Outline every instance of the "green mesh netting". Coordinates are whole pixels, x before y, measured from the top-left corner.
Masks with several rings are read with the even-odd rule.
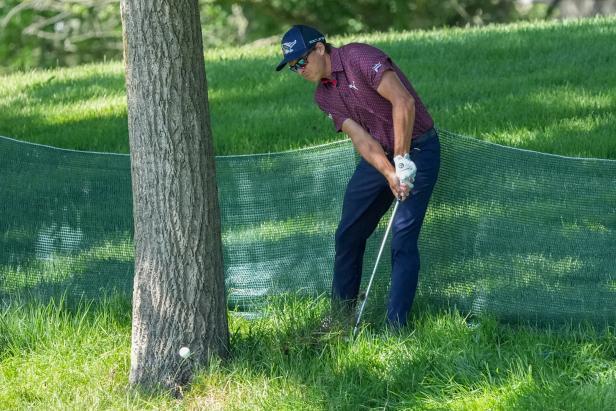
[[[509,148],[442,131],[442,168],[421,235],[422,270],[416,303],[437,307],[454,306],[466,312],[491,314],[503,320],[615,322],[616,316],[616,161],[568,158]],[[132,203],[129,156],[63,150],[0,138],[0,301],[17,294],[47,298],[62,295],[96,298],[110,290],[131,295],[133,270]],[[302,150],[264,155],[220,156],[216,159],[221,204],[226,281],[230,305],[245,311],[256,311],[268,296],[291,291],[314,295],[330,292],[334,248],[333,237],[340,213],[343,191],[358,159],[349,140]],[[368,307],[383,310],[389,279],[389,254],[383,256]],[[388,215],[368,243],[364,266],[364,289],[387,221]]]

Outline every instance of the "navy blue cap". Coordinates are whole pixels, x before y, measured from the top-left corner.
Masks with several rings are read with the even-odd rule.
[[[281,44],[284,58],[275,69],[279,71],[289,62],[300,58],[309,50],[315,46],[319,42],[326,43],[325,37],[321,32],[311,27],[303,25],[295,25],[285,33],[282,39]]]

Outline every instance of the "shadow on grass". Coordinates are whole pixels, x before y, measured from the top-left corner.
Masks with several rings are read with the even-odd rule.
[[[12,112],[0,114],[0,134],[7,136],[14,136],[18,139],[65,149],[116,153],[129,153],[129,148],[127,116],[125,109],[120,113],[114,112],[97,113],[88,118],[72,119],[66,119],[52,123],[44,113],[34,114],[26,114],[22,111]]]
[[[50,71],[46,79],[26,85],[20,92],[17,103],[0,112],[0,134],[43,144],[69,149],[128,153],[128,134],[126,108],[113,106],[108,98],[124,95],[124,75],[112,73],[108,68],[92,71],[85,66],[80,70],[66,70]],[[89,118],[84,115],[78,116],[70,112],[61,113],[70,106],[82,106],[88,102],[99,98],[109,102],[106,106],[104,104],[95,111],[91,108],[86,108],[82,111],[90,114]]]
[[[47,105],[58,105],[60,106],[88,101],[96,96],[123,95],[125,92],[125,83],[124,74],[115,74],[105,71],[96,71],[92,76],[72,78],[58,78],[51,72],[49,78],[44,81],[33,83],[25,88],[24,91],[29,100],[35,103]]]

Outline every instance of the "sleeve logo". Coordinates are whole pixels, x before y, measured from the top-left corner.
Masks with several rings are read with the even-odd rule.
[[[372,70],[374,70],[377,74],[378,72],[382,66],[382,65],[380,62],[373,65]]]

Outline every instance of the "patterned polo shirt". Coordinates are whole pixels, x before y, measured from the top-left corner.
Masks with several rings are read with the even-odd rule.
[[[391,103],[377,92],[378,86],[385,71],[390,70],[394,71],[415,100],[415,120],[412,133],[413,138],[417,137],[433,127],[433,120],[414,89],[404,74],[384,52],[370,45],[358,43],[351,43],[338,48],[332,47],[330,55],[334,82],[323,82],[317,86],[315,93],[315,101],[322,111],[332,119],[336,130],[340,132],[344,121],[350,118],[359,124],[389,152],[393,152],[394,142],[394,133]]]

